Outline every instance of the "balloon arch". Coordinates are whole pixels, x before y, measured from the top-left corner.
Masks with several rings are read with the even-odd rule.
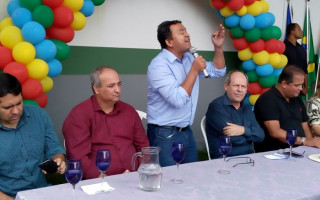
[[[285,46],[283,42],[279,40],[281,36],[281,29],[278,27],[273,25],[275,21],[275,16],[269,12],[269,5],[267,1],[263,0],[211,0],[211,6],[218,10],[218,14],[224,21],[224,26],[230,30],[230,37],[232,38],[234,47],[238,52],[238,57],[242,62],[240,69],[244,71],[248,77],[249,81],[248,90],[248,94],[245,100],[246,103],[249,103],[253,106],[260,95],[266,91],[272,86],[276,84],[279,76],[283,68],[288,62],[287,57],[283,53],[285,49]]]
[[[51,90],[53,86],[53,82],[52,78],[59,76],[62,70],[62,66],[61,61],[67,59],[70,53],[70,48],[67,43],[71,42],[74,38],[75,32],[84,28],[86,24],[86,17],[91,16],[94,12],[95,7],[103,4],[105,0],[11,0],[7,6],[8,17],[4,19],[0,22],[0,70],[13,75],[19,80],[22,85],[22,93],[25,104],[31,104],[43,107],[47,105],[48,99],[45,93]]]
[[[73,40],[75,32],[84,28],[86,22],[86,18],[92,15],[95,7],[103,4],[105,0],[11,0],[7,6],[8,17],[4,19],[0,22],[0,70],[13,75],[18,78],[22,85],[24,103],[29,104],[34,104],[43,107],[47,105],[48,99],[45,93],[51,90],[53,86],[53,78],[61,74],[62,68],[61,61],[67,59],[70,53],[70,48],[67,43]],[[285,46],[283,42],[279,40],[281,36],[281,31],[279,27],[273,25],[275,21],[275,16],[269,12],[269,4],[264,0],[210,0],[211,6],[217,9],[219,15],[224,21],[224,26],[230,30],[230,36],[233,40],[233,46],[238,52],[238,56],[242,63],[240,67],[247,74],[249,81],[248,94],[245,101],[253,106],[260,95],[276,83],[283,68],[287,63],[287,58],[282,54],[285,50]]]

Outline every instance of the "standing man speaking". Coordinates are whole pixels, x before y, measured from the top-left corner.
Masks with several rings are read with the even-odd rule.
[[[161,148],[160,155],[160,162],[161,166],[175,165],[175,162],[171,156],[171,147],[173,142],[180,142],[184,143],[185,149],[185,157],[182,163],[194,162],[198,160],[196,144],[194,138],[193,133],[190,127],[193,122],[197,104],[199,92],[199,78],[204,76],[203,72],[205,68],[211,78],[216,77],[224,76],[226,72],[225,61],[223,49],[225,30],[221,24],[218,31],[212,34],[211,39],[214,46],[215,54],[214,58],[212,62],[206,62],[202,56],[194,56],[188,51],[191,47],[190,36],[183,25],[181,21],[177,20],[172,21],[164,21],[158,26],[157,37],[162,49],[160,53],[152,60],[148,68],[147,76],[148,86],[148,95],[147,112],[148,126],[147,133],[151,146],[157,146]]]

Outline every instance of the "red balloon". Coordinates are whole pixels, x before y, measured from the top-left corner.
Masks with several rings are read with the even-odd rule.
[[[39,80],[28,78],[22,85],[22,93],[23,99],[28,99],[32,100],[39,96],[42,92],[42,86]]]
[[[278,46],[277,53],[282,54],[285,50],[285,45],[282,41],[278,40]]]
[[[254,0],[244,0],[244,5],[248,6],[249,5],[250,5],[256,1]]]
[[[51,8],[55,8],[59,6],[63,3],[64,0],[42,0],[42,3],[47,6]]]
[[[9,63],[13,61],[14,61],[14,59],[12,55],[12,51],[8,48],[1,46],[0,47],[0,69],[2,69]]]
[[[39,105],[39,106],[43,108],[47,105],[48,101],[48,98],[46,94],[42,92],[39,96],[34,99],[34,101],[36,101]]]
[[[46,28],[48,38],[52,39],[56,39],[64,42],[67,43],[71,42],[73,40],[75,33],[74,29],[70,26],[65,28],[60,28],[52,26],[47,29]]]
[[[261,93],[262,94],[270,89],[271,88],[262,88]]]
[[[3,72],[8,73],[16,77],[22,85],[27,79],[28,77],[28,71],[25,65],[21,63],[17,62],[11,62],[4,67]]]
[[[262,89],[262,88],[259,83],[260,82],[251,82],[253,83],[249,83],[248,88],[248,93],[250,93],[252,95],[260,94]]]
[[[227,4],[230,9],[234,11],[236,11],[240,9],[241,9],[244,4],[244,0],[229,0],[229,2]]]
[[[62,28],[70,26],[73,21],[74,17],[73,11],[69,8],[69,7],[61,5],[53,10],[54,17],[53,26],[59,27]]]
[[[211,4],[214,8],[219,9],[221,9],[227,5],[227,2],[222,0],[211,0]]]
[[[259,52],[265,49],[265,43],[262,39],[258,39],[257,41],[249,43],[249,47],[251,51],[255,53],[258,52]]]
[[[240,37],[242,38],[237,38],[233,39],[233,45],[236,50],[242,50],[248,47],[249,43],[247,41],[244,37]]]
[[[279,44],[277,39],[272,38],[266,41],[265,42],[265,50],[269,53],[274,53],[278,51],[279,49]]]

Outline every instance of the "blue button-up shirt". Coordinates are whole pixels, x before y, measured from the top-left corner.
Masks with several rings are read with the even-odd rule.
[[[226,124],[227,122],[239,125],[244,126],[245,130],[244,134],[239,136],[232,136],[231,139],[232,145],[232,149],[228,156],[242,155],[246,154],[253,153],[253,142],[262,142],[265,136],[263,130],[260,126],[256,119],[254,114],[250,106],[245,104],[242,101],[239,108],[236,110],[226,93],[224,95],[212,101],[209,105],[206,115],[206,131],[210,152],[214,159],[223,155],[219,152],[219,138],[223,133],[223,128],[227,126]]]
[[[183,127],[190,126],[193,122],[197,104],[199,92],[199,77],[204,77],[203,73],[200,73],[195,82],[192,91],[190,98],[185,90],[185,89],[180,86],[186,78],[191,68],[194,58],[189,52],[183,54],[182,60],[178,59],[176,56],[164,48],[151,62],[148,68],[147,76],[148,86],[148,92],[147,115],[148,123],[160,125]],[[207,70],[211,77],[217,77],[224,76],[226,72],[226,67],[222,69],[216,69],[211,62],[207,62]]]
[[[55,155],[60,153],[65,154],[64,150],[61,146],[54,130],[53,125],[49,117],[45,111],[39,107],[24,105],[23,113],[16,128],[8,128],[0,124],[0,142],[1,140],[0,149],[0,191],[10,196],[15,196],[18,191],[37,188],[47,186],[45,177],[38,165],[46,159],[50,159]]]

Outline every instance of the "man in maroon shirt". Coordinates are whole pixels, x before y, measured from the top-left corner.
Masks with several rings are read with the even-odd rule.
[[[103,148],[109,149],[111,153],[111,164],[106,173],[108,175],[118,174],[131,171],[131,159],[134,153],[140,151],[142,147],[149,146],[149,142],[140,118],[134,108],[130,105],[120,101],[121,89],[121,82],[118,73],[114,70],[108,67],[99,67],[93,71],[90,77],[92,87],[94,94],[88,99],[82,102],[73,108],[65,120],[63,126],[62,130],[65,140],[67,155],[68,159],[80,159],[82,164],[84,179],[96,178],[101,176],[95,164],[96,153],[98,149]]]

